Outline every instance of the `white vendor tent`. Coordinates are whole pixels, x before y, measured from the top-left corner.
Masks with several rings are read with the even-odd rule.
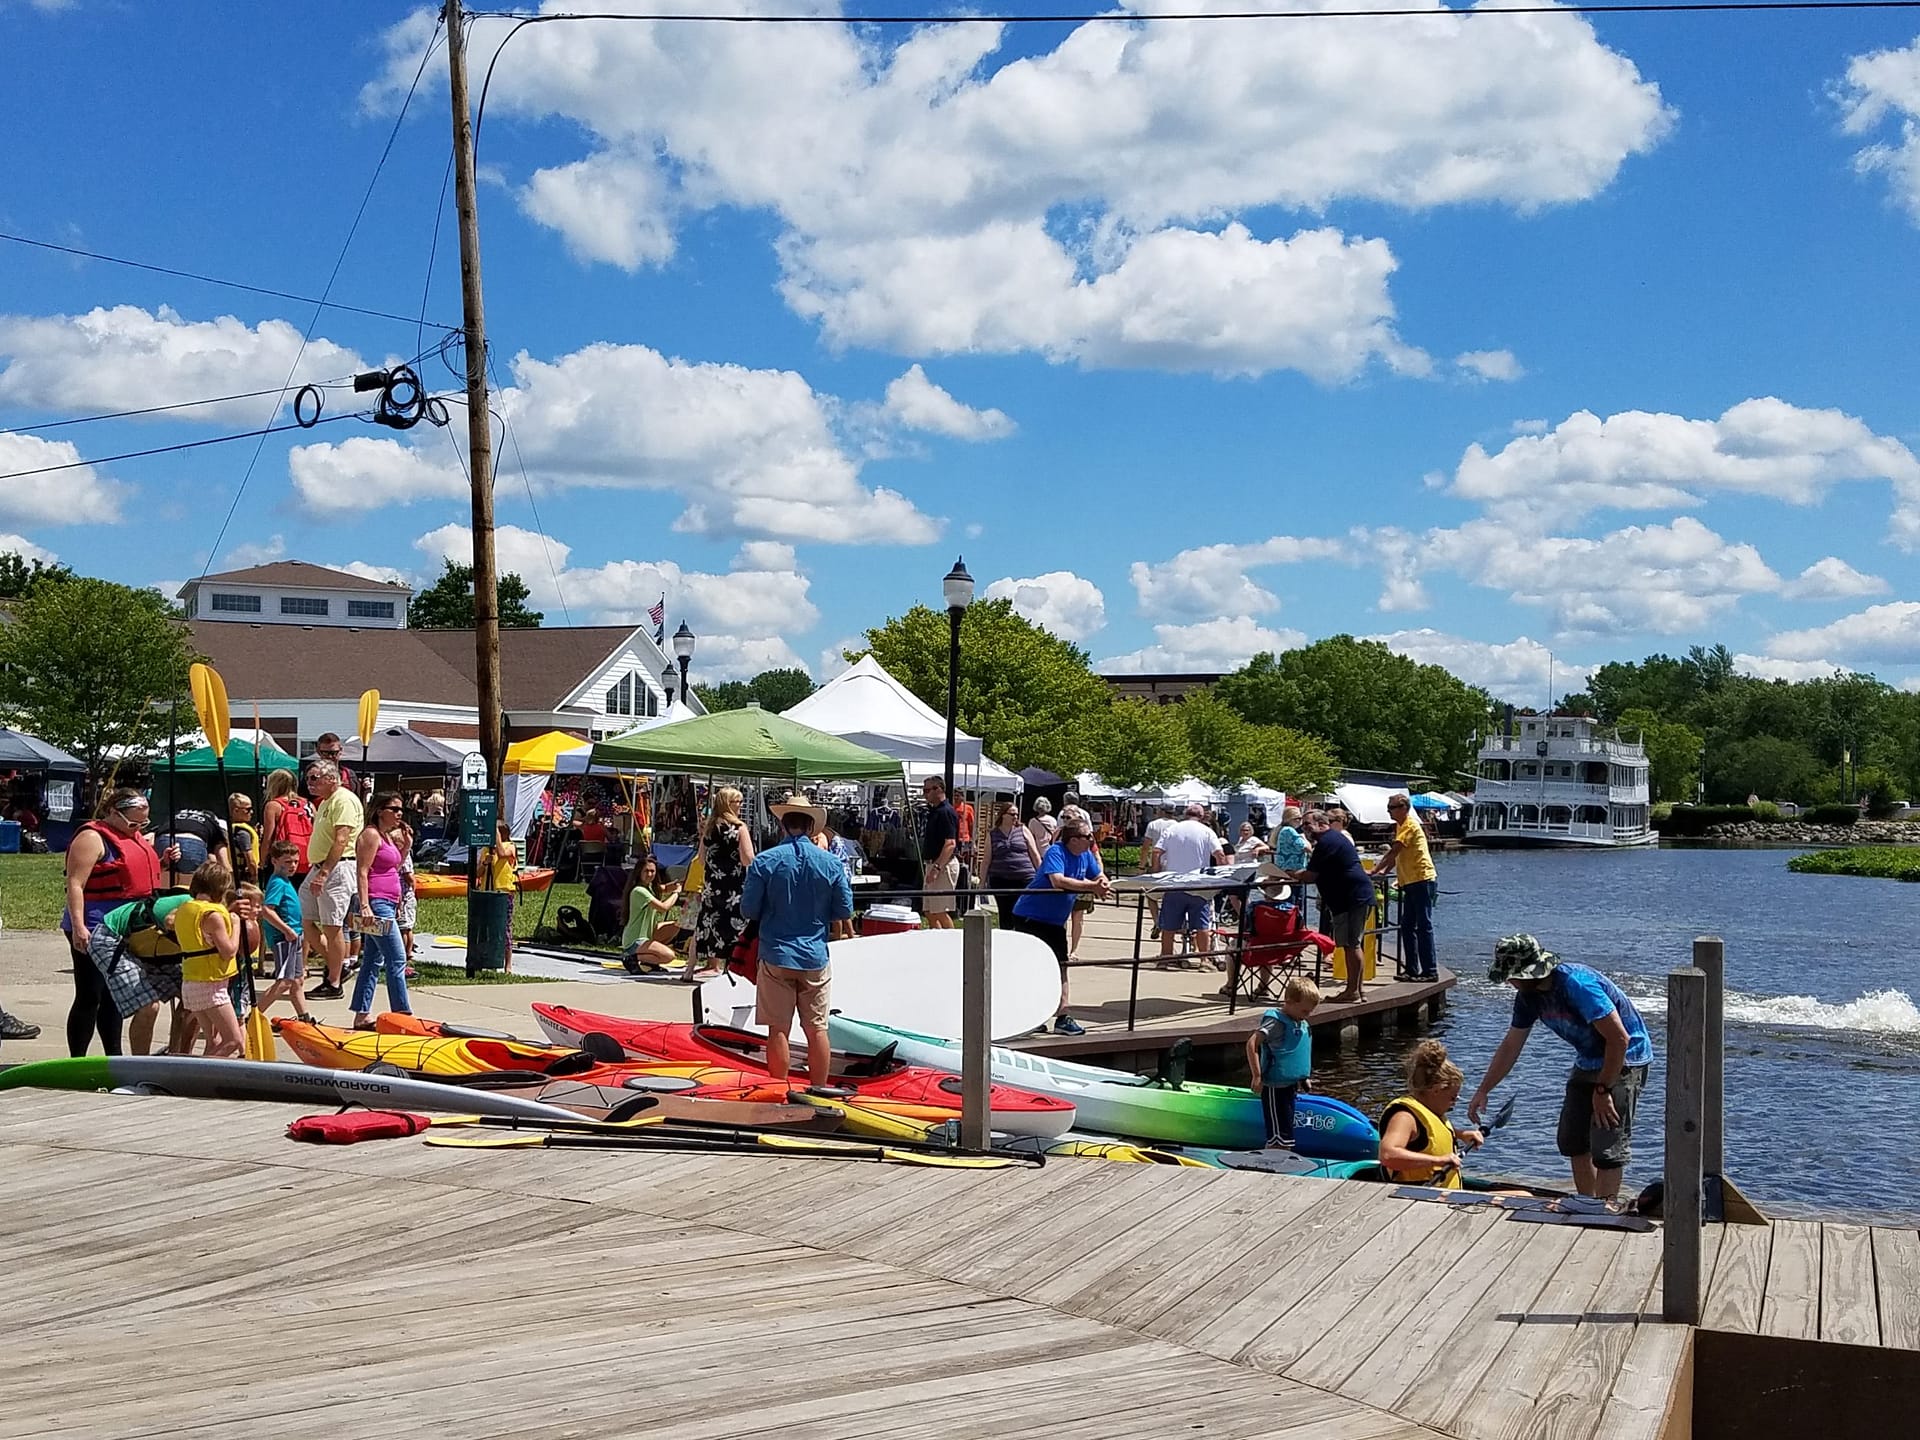
[[[1140,797],[1159,805],[1173,807],[1196,804],[1212,807],[1222,803],[1226,797],[1225,793],[1194,777],[1188,777],[1176,783],[1141,792]]]
[[[1400,788],[1353,783],[1344,783],[1334,788],[1334,796],[1361,824],[1386,826],[1392,823],[1387,810],[1387,800],[1393,795],[1406,793]]]
[[[1135,798],[1136,792],[1128,788],[1110,784],[1095,772],[1081,772],[1074,777],[1074,790],[1085,799],[1097,799],[1106,800]]]
[[[788,718],[900,760],[910,785],[939,774],[945,762],[946,719],[885,670],[872,655],[866,655],[783,714]],[[963,787],[1019,793],[1022,787],[1018,776],[984,755],[981,740],[956,729],[954,755],[956,774],[950,781]]]

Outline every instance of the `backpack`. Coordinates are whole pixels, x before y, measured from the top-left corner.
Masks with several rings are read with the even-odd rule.
[[[314,812],[309,801],[296,795],[290,795],[283,800],[283,809],[276,839],[292,843],[299,849],[303,868],[314,827]]]
[[[576,906],[562,905],[558,908],[555,925],[556,934],[563,943],[578,945],[591,945],[599,943],[599,939],[583,914]]]

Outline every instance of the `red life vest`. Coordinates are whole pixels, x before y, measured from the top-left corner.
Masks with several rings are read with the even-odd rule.
[[[285,841],[296,846],[299,851],[298,869],[304,870],[307,866],[308,848],[314,828],[314,813],[310,803],[298,795],[289,795],[281,801],[283,807],[275,835],[275,842]],[[268,857],[262,857],[264,865]]]
[[[100,822],[88,822],[80,828],[97,833],[103,845],[103,856],[95,863],[83,887],[85,898],[92,903],[145,899],[154,894],[161,885],[162,869],[158,856],[143,834],[122,835]]]

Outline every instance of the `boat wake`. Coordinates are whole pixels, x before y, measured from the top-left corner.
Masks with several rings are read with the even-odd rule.
[[[1724,1011],[1727,1022],[1764,1027],[1804,1028],[1890,1035],[1920,1035],[1920,1006],[1906,993],[1890,988],[1868,992],[1856,1000],[1840,1003],[1825,1002],[1807,995],[1773,996],[1730,991],[1726,993]],[[1635,1006],[1645,1014],[1665,1014],[1666,998],[1663,992],[1633,997]]]

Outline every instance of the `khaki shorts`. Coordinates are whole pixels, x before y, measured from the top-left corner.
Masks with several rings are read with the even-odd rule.
[[[304,913],[312,917],[312,923],[323,928],[336,928],[345,925],[351,909],[357,877],[352,861],[343,859],[326,872],[323,887],[318,871],[310,873],[303,898]]]
[[[759,963],[756,990],[756,1011],[758,1020],[772,1035],[790,1032],[796,1012],[800,1017],[803,1030],[819,1031],[826,1029],[829,1014],[830,966],[814,971]]]
[[[924,872],[922,908],[925,914],[950,913],[956,906],[951,894],[957,887],[960,864],[956,858],[943,865],[927,864]]]

